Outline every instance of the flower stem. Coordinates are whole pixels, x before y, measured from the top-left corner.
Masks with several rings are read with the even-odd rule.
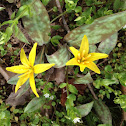
[[[63,15],[64,15],[68,12],[66,11],[64,11],[64,12],[60,14],[49,23],[51,23],[55,21],[57,19]]]
[[[87,85],[93,96],[97,101],[98,99],[98,98],[94,92],[92,87],[91,87],[90,83],[88,84]]]

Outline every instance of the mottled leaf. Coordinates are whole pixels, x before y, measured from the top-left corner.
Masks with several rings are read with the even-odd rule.
[[[24,111],[25,112],[30,112],[28,113],[33,112],[41,108],[42,104],[43,106],[45,102],[44,103],[45,99],[42,95],[41,97],[37,98],[38,97],[33,98],[26,107]]]
[[[93,80],[90,74],[91,73],[87,73],[84,77],[78,78],[74,81],[74,84],[88,84],[93,82]]]
[[[21,75],[18,74],[10,78],[7,82],[9,84],[11,84],[16,85],[17,81],[20,79],[17,77]]]
[[[108,107],[101,101],[99,100],[95,100],[94,102],[94,106],[93,106],[96,112],[100,119],[104,124],[108,124],[112,125],[112,119],[111,114]]]
[[[118,33],[117,32],[105,40],[101,42],[98,48],[98,52],[99,51],[103,53],[109,54],[113,49],[116,45],[117,41]]]
[[[38,43],[38,45],[42,45],[48,43],[50,39],[51,38],[47,35],[49,34],[51,29],[50,26],[50,22],[48,14],[45,8],[40,0],[37,0],[32,4],[31,11],[32,16],[31,17],[25,16],[27,17],[23,17],[23,23],[25,28],[30,36],[34,41]],[[22,0],[22,2],[20,2],[24,5],[29,4],[35,0],[28,0],[26,1]]]
[[[93,106],[94,102],[92,100],[92,102],[75,107],[78,109],[78,110],[81,116],[83,117],[87,115],[88,115],[91,110]]]
[[[97,48],[96,45],[89,45],[89,52],[91,53],[92,52],[96,52]]]
[[[126,23],[126,11],[122,11],[124,12],[121,12],[110,15],[98,18],[99,19],[94,20],[94,22],[92,24],[86,25],[81,26],[73,30],[67,34],[64,38],[69,44],[73,46],[78,46],[79,48],[82,39],[84,35],[87,35],[89,42],[89,44],[95,44],[101,41],[103,41],[108,38],[123,27]]]
[[[66,44],[64,45],[58,50],[53,54],[52,55],[48,55],[46,54],[47,59],[49,63],[55,63],[55,66],[53,67],[58,68],[64,67],[66,63],[69,59],[69,54],[70,54],[67,48],[67,45]]]

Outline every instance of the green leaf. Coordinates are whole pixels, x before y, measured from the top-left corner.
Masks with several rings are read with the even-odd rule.
[[[46,6],[50,1],[51,0],[42,0],[43,5]]]
[[[58,68],[64,67],[66,63],[69,59],[70,54],[67,48],[67,47],[66,43],[65,45],[61,46],[61,48],[54,53],[55,54],[49,55],[46,54],[47,59],[49,63],[55,63],[55,66],[53,67]]]
[[[67,87],[66,86],[67,84],[66,83],[62,83],[58,86],[61,88]]]
[[[77,6],[75,9],[76,14],[77,13],[82,12],[82,7],[81,6]]]
[[[74,85],[69,84],[68,87],[69,91],[72,93],[77,94],[78,92],[78,91]]]
[[[126,18],[126,11],[122,11],[124,12],[121,12],[110,15],[98,18],[99,19],[94,20],[94,22],[92,24],[86,25],[81,26],[69,32],[64,38],[64,40],[68,42],[71,46],[75,46],[80,47],[80,44],[84,35],[87,35],[89,42],[89,44],[95,44],[108,38],[123,27],[126,23],[125,16]]]
[[[17,36],[15,30],[14,33],[15,37],[16,37],[21,41],[25,43],[29,44],[29,43],[25,36],[20,29],[21,28],[18,28],[18,31]]]
[[[14,11],[11,15],[11,19],[12,21],[15,17],[15,13]]]
[[[78,106],[76,106],[77,109],[82,117],[86,116],[87,115],[88,115],[91,110],[93,106],[94,102],[92,100],[92,102]]]
[[[111,114],[108,107],[101,101],[99,100],[95,100],[94,102],[94,106],[93,106],[96,112],[100,119],[104,124],[108,124],[112,125],[112,119]]]
[[[20,17],[21,18],[25,16],[29,16],[29,6],[28,5],[24,5],[20,7],[16,15],[16,17]]]
[[[45,99],[42,95],[41,97],[37,98],[38,97],[33,98],[26,107],[24,111],[25,113],[28,112],[28,113],[33,112],[41,108],[41,106],[43,106],[45,102],[44,103]]]
[[[119,9],[121,5],[121,1],[119,0],[115,0],[113,6],[114,10],[115,10]]]
[[[32,39],[40,45],[47,44],[49,42],[50,38],[48,35],[49,34],[51,30],[50,26],[50,22],[49,18],[48,13],[40,0],[36,0],[34,4],[32,4],[31,11],[32,17],[23,17],[23,23],[25,28]],[[31,3],[32,1],[33,3],[33,0],[29,0],[25,1],[23,0],[20,2],[24,5],[27,5]]]
[[[121,85],[126,86],[126,72],[121,72],[123,73],[119,73],[118,76],[119,82],[120,80]]]
[[[74,81],[74,84],[88,84],[93,82],[93,80],[90,74],[91,73],[87,73],[84,77],[78,78]]]
[[[101,85],[109,86],[110,85],[117,83],[117,81],[116,80],[108,79],[102,79],[101,81]]]
[[[118,33],[117,32],[105,40],[100,43],[98,47],[98,51],[102,52],[103,53],[109,54],[113,49],[116,45],[117,41]]]

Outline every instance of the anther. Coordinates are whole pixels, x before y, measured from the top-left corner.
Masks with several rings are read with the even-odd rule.
[[[84,49],[82,52],[82,57],[84,57],[85,51]]]
[[[82,56],[82,63],[85,59],[84,56],[83,58]]]
[[[89,63],[89,61],[85,61],[85,63]]]
[[[77,60],[78,58],[80,61],[81,58],[80,51],[77,56]]]
[[[89,55],[84,59],[89,59],[87,58],[91,57],[91,54],[87,54]]]
[[[78,63],[80,63],[80,60],[77,60]]]

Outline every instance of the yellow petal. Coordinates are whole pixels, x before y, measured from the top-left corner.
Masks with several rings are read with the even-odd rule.
[[[30,52],[29,57],[29,62],[31,66],[33,66],[35,61],[36,54],[36,50],[37,44],[36,42]]]
[[[66,64],[67,65],[81,65],[77,62],[76,58],[73,58],[69,60]]]
[[[21,63],[26,66],[29,66],[29,62],[26,56],[23,48],[21,50],[20,57]]]
[[[82,64],[80,64],[80,71],[83,72],[86,66]]]
[[[36,74],[41,73],[49,69],[56,64],[52,64],[46,63],[44,64],[38,64],[34,66],[34,73]]]
[[[21,86],[28,80],[29,76],[29,74],[23,74],[22,76],[18,81],[15,88],[15,94],[17,92],[20,87]]]
[[[91,57],[90,56],[87,60],[92,61],[99,60],[97,59],[107,58],[109,56],[107,54],[101,53],[90,53]]]
[[[81,43],[80,50],[79,50],[81,54],[84,52],[83,50],[85,50],[84,57],[86,57],[88,55],[89,49],[89,45],[88,40],[86,35],[84,35],[84,36]]]
[[[34,75],[32,72],[30,75],[30,85],[33,92],[37,97],[39,97],[38,93],[37,93],[35,84]]]
[[[69,48],[75,57],[77,57],[79,51],[75,48],[73,47],[71,47]]]
[[[100,70],[99,69],[95,63],[90,61],[90,62],[86,64],[86,68],[87,67],[93,71],[99,74],[100,74]]]
[[[28,67],[27,69],[24,65],[20,65],[18,66],[6,67],[6,70],[9,71],[16,73],[22,74],[23,73],[27,72],[28,71]]]

